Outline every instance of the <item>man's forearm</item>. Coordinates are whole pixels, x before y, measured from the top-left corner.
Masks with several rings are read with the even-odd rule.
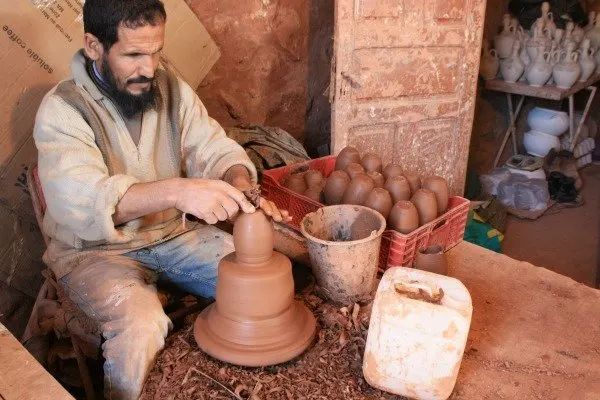
[[[118,203],[115,212],[112,217],[115,225],[119,225],[143,216],[166,210],[175,207],[178,192],[181,185],[181,178],[173,178],[159,181],[144,183],[139,183],[132,185]]]

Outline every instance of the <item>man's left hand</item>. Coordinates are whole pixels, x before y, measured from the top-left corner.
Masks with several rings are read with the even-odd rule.
[[[225,175],[224,180],[242,192],[249,190],[253,188],[249,173],[245,167],[241,165],[235,165],[229,169]],[[258,207],[262,209],[266,215],[267,215],[277,222],[290,222],[292,218],[287,210],[279,210],[275,203],[260,196]]]

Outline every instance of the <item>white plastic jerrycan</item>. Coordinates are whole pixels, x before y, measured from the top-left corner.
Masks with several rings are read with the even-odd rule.
[[[459,280],[445,276],[403,267],[394,267],[386,271],[378,287],[374,301],[363,362],[363,373],[366,380],[371,386],[385,391],[419,400],[446,400],[451,394],[456,382],[468,335],[472,313],[472,302],[469,292]]]

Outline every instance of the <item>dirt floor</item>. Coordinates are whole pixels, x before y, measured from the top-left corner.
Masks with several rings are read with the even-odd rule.
[[[537,268],[529,263],[519,262],[468,243],[463,242],[447,253],[450,275],[462,281],[471,294],[474,309],[469,337],[455,390],[449,399],[455,400],[490,399],[551,400],[574,399],[597,399],[600,386],[600,292],[543,268]],[[197,346],[193,337],[191,316],[183,328],[169,335],[165,349],[161,352],[144,388],[142,399],[403,399],[370,388],[361,374],[362,359],[370,312],[368,303],[353,311],[355,307],[339,308],[327,303],[309,291],[301,297],[317,317],[320,329],[315,343],[305,354],[284,365],[254,369],[231,366],[208,357]]]
[[[600,283],[599,271],[600,267],[600,165],[590,165],[581,170],[584,186],[581,193],[586,203],[582,207],[567,209],[556,206],[539,219],[534,221],[510,217],[507,222],[506,235],[502,245],[504,254],[515,259],[526,261],[538,266],[547,268],[582,283],[594,287]]]

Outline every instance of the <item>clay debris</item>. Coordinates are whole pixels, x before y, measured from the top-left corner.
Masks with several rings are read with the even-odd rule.
[[[313,346],[299,357],[287,363],[275,366],[259,368],[244,368],[220,362],[204,354],[195,343],[193,335],[193,323],[197,315],[188,316],[184,327],[167,338],[165,349],[159,355],[157,361],[146,382],[141,399],[247,399],[252,400],[347,399],[405,399],[400,397],[371,388],[362,377],[362,360],[371,310],[371,301],[340,308],[332,305],[315,295],[314,288],[309,288],[296,298],[303,300],[318,320],[319,330]]]

